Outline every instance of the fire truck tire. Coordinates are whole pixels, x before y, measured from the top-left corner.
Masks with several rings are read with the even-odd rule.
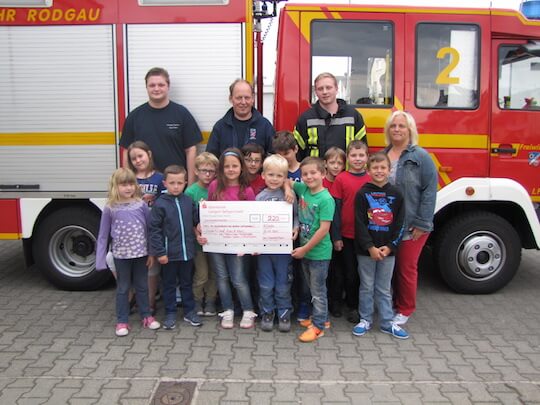
[[[449,222],[441,229],[437,230],[438,236],[436,244],[436,257],[442,277],[450,288],[460,293],[477,294],[485,294],[494,292],[505,286],[514,276],[519,266],[521,259],[521,245],[519,236],[514,228],[503,218],[490,212],[470,212]]]
[[[72,207],[58,210],[47,217],[39,224],[34,236],[33,247],[33,253],[36,265],[47,279],[58,288],[68,290],[93,290],[101,287],[111,279],[111,273],[107,271],[95,271],[96,243],[100,220],[100,214],[85,207]]]

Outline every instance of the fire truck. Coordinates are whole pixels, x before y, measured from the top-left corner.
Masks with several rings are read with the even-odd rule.
[[[298,117],[314,100],[312,81],[317,74],[328,70],[338,76],[340,96],[360,110],[367,124],[369,148],[376,150],[385,147],[383,128],[387,118],[395,109],[410,111],[417,120],[421,145],[429,151],[440,175],[434,232],[431,239],[437,266],[449,286],[458,292],[489,293],[507,285],[519,267],[522,248],[540,248],[540,225],[535,210],[540,202],[540,109],[540,23],[513,10],[362,5],[286,5],[280,13],[275,84],[274,127],[292,130]],[[78,0],[22,0],[0,8],[0,208],[0,239],[22,239],[28,263],[35,262],[44,275],[60,289],[99,289],[110,275],[95,271],[95,243],[109,175],[119,163],[118,141],[126,114],[147,100],[143,77],[148,69],[155,66],[167,67],[171,76],[170,98],[190,108],[206,139],[214,123],[229,109],[227,87],[238,76],[252,81],[257,66],[257,81],[262,84],[260,32],[253,32],[269,5],[274,7],[277,1],[224,0]]]
[[[206,138],[214,124],[230,106],[228,100],[228,86],[238,77],[253,78],[253,34],[252,3],[245,0],[164,1],[144,0],[24,0],[1,3],[0,12],[0,239],[23,239],[27,262],[33,262],[54,285],[67,289],[95,289],[103,285],[110,277],[107,272],[95,272],[95,246],[101,210],[105,203],[108,179],[119,163],[118,140],[126,114],[147,100],[144,77],[149,68],[160,66],[167,68],[171,77],[170,98],[189,108]]]
[[[278,40],[274,123],[277,128],[293,128],[299,114],[313,102],[312,81],[319,73],[329,71],[337,76],[341,98],[359,109],[366,122],[370,151],[385,147],[384,123],[394,109],[408,111],[415,117],[420,135],[420,144],[429,151],[438,171],[439,180],[434,233],[430,236],[435,262],[444,280],[455,291],[467,293],[488,293],[498,290],[510,281],[519,267],[522,248],[538,249],[540,245],[540,227],[536,210],[540,201],[540,47],[540,21],[527,18],[518,11],[491,9],[473,9],[363,5],[288,5],[281,14]]]

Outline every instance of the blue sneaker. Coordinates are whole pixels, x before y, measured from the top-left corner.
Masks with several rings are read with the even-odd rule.
[[[382,327],[380,328],[381,332],[392,335],[394,337],[400,339],[407,339],[409,338],[409,334],[402,328],[398,325],[394,323],[390,323],[392,324],[388,327]]]
[[[196,312],[192,312],[190,313],[185,315],[183,319],[187,322],[193,326],[197,327],[202,325],[202,323],[199,317]]]
[[[353,335],[358,336],[363,336],[367,331],[371,329],[371,324],[367,320],[361,319],[359,323],[354,327],[352,331]]]
[[[162,327],[165,329],[170,330],[175,329],[176,325],[176,314],[167,314],[164,321],[163,320]]]

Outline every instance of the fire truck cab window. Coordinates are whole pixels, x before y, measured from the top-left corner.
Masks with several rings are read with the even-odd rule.
[[[540,110],[540,44],[532,42],[521,46],[502,46],[499,48],[498,79],[498,100],[499,108],[504,109]]]
[[[335,75],[338,81],[338,98],[343,98],[348,104],[367,105],[393,105],[393,26],[390,22],[328,21],[317,21],[312,22],[311,43],[312,67],[311,72],[312,76],[311,81],[320,73],[329,72]],[[313,90],[312,91],[312,102],[317,101]]]
[[[473,109],[478,106],[479,94],[479,27],[475,25],[461,24],[431,23],[422,23],[417,26],[416,79],[416,107],[425,108]]]

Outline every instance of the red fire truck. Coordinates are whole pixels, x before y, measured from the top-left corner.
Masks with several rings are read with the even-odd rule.
[[[508,283],[519,267],[522,248],[540,248],[540,227],[535,207],[540,201],[540,103],[540,57],[540,21],[529,20],[517,11],[489,9],[428,8],[393,6],[287,5],[280,15],[275,98],[275,128],[293,128],[298,116],[313,101],[312,80],[319,72],[330,71],[338,77],[341,98],[358,107],[366,122],[370,148],[385,147],[383,128],[386,120],[394,109],[409,111],[417,121],[421,145],[429,150],[439,174],[439,189],[436,208],[435,231],[431,239],[438,268],[446,282],[458,292],[483,293],[495,291]]]
[[[106,272],[95,272],[95,244],[101,209],[105,203],[108,178],[119,163],[118,141],[126,113],[147,100],[144,79],[145,73],[153,66],[166,66],[171,76],[170,98],[187,106],[207,136],[213,125],[229,107],[227,86],[239,76],[252,80],[253,62],[252,3],[245,0],[164,0],[17,0],[10,7],[0,6],[0,239],[23,239],[28,259],[34,261],[47,278],[61,289],[91,289],[100,287],[110,277]]]
[[[276,129],[292,129],[299,114],[313,101],[312,80],[321,71],[331,71],[339,78],[340,96],[361,110],[367,124],[370,148],[384,147],[383,124],[393,109],[406,109],[417,118],[421,145],[428,149],[439,171],[439,189],[435,230],[432,240],[439,269],[451,288],[464,292],[492,292],[508,283],[519,266],[522,248],[540,248],[540,228],[534,205],[540,203],[540,117],[536,101],[540,99],[540,23],[511,10],[290,4],[281,11],[278,39],[274,122]],[[249,0],[78,0],[24,0],[0,8],[0,209],[0,239],[22,239],[28,261],[35,261],[48,279],[60,288],[89,289],[101,286],[109,276],[95,271],[95,240],[108,177],[119,162],[117,143],[126,113],[146,100],[143,76],[151,66],[165,66],[171,74],[171,98],[189,107],[206,136],[228,107],[227,87],[236,77],[254,78],[253,3]]]

